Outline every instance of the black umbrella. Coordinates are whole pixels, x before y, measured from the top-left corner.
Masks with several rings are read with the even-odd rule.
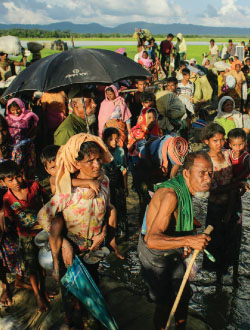
[[[54,54],[41,59],[32,64],[20,73],[6,90],[2,97],[5,97],[11,94],[33,91],[53,91],[65,89],[76,84],[110,84],[120,80],[132,78],[144,78],[152,75],[139,64],[128,58],[112,51],[99,49],[74,49],[72,50]]]

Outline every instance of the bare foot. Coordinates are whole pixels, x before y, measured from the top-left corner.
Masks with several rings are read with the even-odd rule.
[[[32,286],[31,285],[24,282],[23,283],[22,277],[17,275],[15,281],[15,288],[20,289],[25,289],[32,290]]]
[[[37,295],[36,298],[38,309],[39,312],[44,312],[48,310],[48,308],[45,302],[41,296],[39,295]]]
[[[7,286],[5,285],[7,284],[3,284],[3,291],[0,299],[0,303],[4,306],[6,307],[11,305],[12,303],[12,298]]]
[[[125,258],[119,251],[117,247],[114,249],[115,254],[119,259],[124,260]]]
[[[113,238],[110,243],[110,245],[113,249],[115,253],[118,258],[123,260],[124,259],[126,258],[119,252],[115,239],[116,238]]]
[[[55,267],[52,272],[52,277],[57,281],[59,281],[60,277],[59,276],[59,269],[55,269]]]

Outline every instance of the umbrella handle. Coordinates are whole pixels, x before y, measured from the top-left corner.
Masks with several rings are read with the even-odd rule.
[[[87,131],[90,135],[90,129],[87,116],[86,107],[84,99],[84,97],[82,97],[81,101],[82,99],[82,102],[84,111],[86,124],[87,126]]]
[[[199,254],[200,250],[195,250],[193,254],[192,258],[185,273],[179,290],[177,295],[173,306],[171,310],[165,330],[171,329],[170,328],[171,322],[174,316],[180,300],[187,281],[188,281],[189,276],[193,265],[198,254]],[[212,231],[214,229],[210,224],[205,230],[203,233],[209,235]]]

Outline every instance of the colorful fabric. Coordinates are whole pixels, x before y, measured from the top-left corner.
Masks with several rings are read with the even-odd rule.
[[[249,169],[249,156],[250,156],[248,152],[246,151],[243,152],[238,158],[234,158],[234,154],[232,150],[231,150],[230,154],[230,158],[233,168],[233,173],[235,177],[237,177],[241,175],[245,168],[245,164],[247,164]],[[248,173],[246,175],[246,179],[248,178],[250,173]],[[248,171],[250,172],[250,170]]]
[[[109,184],[108,179],[105,175],[100,185],[101,187],[99,194],[93,200],[86,199],[89,188],[75,188],[72,193],[56,193],[47,204],[42,207],[38,214],[38,220],[43,229],[49,231],[53,217],[61,211],[63,214],[66,226],[69,232],[80,237],[91,240],[94,236],[100,234],[104,223],[104,218],[109,196]]]
[[[13,140],[13,143],[16,144],[23,140],[27,138],[27,134],[30,129],[37,126],[38,122],[39,119],[37,115],[30,111],[26,110],[24,102],[18,98],[12,98],[7,102],[6,109],[6,120],[8,124],[10,134]],[[11,114],[10,113],[8,108],[13,102],[17,103],[21,110],[21,115],[19,116],[15,116]]]
[[[118,130],[120,134],[118,144],[122,148],[126,146],[127,142],[126,123],[118,119],[110,119],[105,123],[104,130],[109,127],[113,127],[117,129]]]
[[[145,66],[147,68],[151,68],[153,64],[153,61],[151,59],[147,58],[145,58],[141,57],[139,61],[137,62],[143,66]]]
[[[184,178],[183,175],[179,175],[170,180],[164,182],[159,184],[155,185],[155,191],[159,189],[160,188],[170,188],[174,190],[177,196],[178,200],[178,216],[177,220],[176,229],[174,229],[178,232],[193,231],[193,208],[191,196],[187,186]]]
[[[170,55],[173,48],[173,43],[171,41],[167,40],[163,40],[162,42],[161,40],[160,47],[160,53],[163,55]]]
[[[186,140],[181,137],[176,136],[176,137],[170,135],[166,135],[162,137],[152,141],[149,146],[149,151],[153,162],[160,166],[168,167],[168,159],[172,165],[182,165],[186,154],[188,150],[188,144]]]
[[[225,129],[226,136],[226,138],[229,131],[234,128],[242,128],[243,126],[243,119],[242,114],[238,111],[234,110],[230,113],[223,112],[223,104],[228,100],[232,101],[233,103],[233,110],[235,107],[235,103],[233,99],[229,96],[225,96],[223,97],[222,97],[218,104],[218,113],[214,121],[219,124]]]
[[[137,124],[137,125],[133,127],[130,131],[128,138],[128,150],[130,155],[134,155],[135,149],[135,143],[140,140],[144,139],[148,139],[150,136],[154,137],[161,136],[163,135],[161,130],[159,127],[157,118],[156,123],[154,126],[151,130],[148,130],[148,115],[149,111],[153,110],[155,113],[156,119],[158,116],[156,110],[153,108],[144,108],[141,113],[141,114],[138,119]]]
[[[225,158],[223,163],[216,163],[212,157],[213,167],[213,175],[211,187],[211,194],[208,200],[216,204],[226,204],[228,201],[228,197],[229,199],[228,193],[222,193],[214,195],[213,194],[212,192],[218,187],[226,185],[230,183],[232,179],[233,175],[232,162],[231,164],[230,157],[230,150],[224,150],[223,152],[224,158]]]
[[[246,80],[243,72],[242,71],[238,72],[236,70],[232,70],[224,75],[226,75],[226,76],[230,75],[234,77],[236,81],[236,84],[235,89],[239,97],[243,96],[242,95],[242,83]]]
[[[100,109],[98,117],[98,126],[99,136],[102,137],[103,135],[103,131],[105,124],[109,119],[113,119],[115,117],[112,117],[113,113],[114,112],[118,113],[119,111],[119,119],[116,114],[115,120],[116,119],[117,119],[123,122],[125,122],[130,119],[132,115],[131,115],[130,111],[127,106],[124,99],[120,96],[119,96],[117,88],[113,85],[109,86],[105,89],[105,100],[103,100],[100,106]],[[115,99],[110,101],[107,97],[106,92],[107,88],[112,88],[112,91],[113,89],[115,95]]]
[[[56,187],[56,193],[71,194],[71,174],[75,173],[78,169],[76,167],[76,159],[78,155],[82,143],[90,141],[97,143],[101,148],[103,150],[102,155],[103,163],[105,164],[111,162],[113,158],[108,149],[100,137],[95,136],[90,134],[80,133],[82,134],[77,134],[71,137],[67,143],[59,149],[56,160],[57,168],[57,174],[55,183]]]
[[[19,237],[19,241],[21,260],[21,264],[22,272],[26,275],[36,274],[39,271],[40,267],[38,260],[38,256],[39,248],[35,245],[34,241],[34,237],[20,236]]]
[[[105,301],[96,284],[87,269],[77,256],[75,256],[72,266],[68,267],[67,272],[61,280],[62,283],[66,288],[69,291],[82,302],[89,312],[103,324],[107,329],[112,330],[118,330],[118,328],[115,321],[107,309]],[[85,325],[83,329],[86,329]]]
[[[20,255],[19,246],[16,242],[17,238],[8,231],[9,232],[2,233],[0,248],[0,258],[2,261],[4,267],[8,268],[8,269],[10,273],[14,273],[21,276],[22,275],[21,262]]]
[[[19,235],[24,236],[34,236],[42,229],[37,221],[37,213],[41,208],[43,204],[43,197],[47,198],[47,194],[43,187],[39,185],[39,183],[35,181],[27,181],[27,188],[28,192],[27,196],[27,200],[18,200],[9,188],[3,198],[3,202],[5,213],[5,217],[7,217],[15,226]]]

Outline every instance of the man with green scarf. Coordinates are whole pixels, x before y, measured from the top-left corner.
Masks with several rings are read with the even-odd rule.
[[[147,209],[146,222],[146,232],[144,236],[142,233],[139,239],[138,250],[139,256],[142,266],[142,273],[149,292],[149,299],[156,304],[154,319],[155,329],[159,330],[164,329],[172,306],[179,289],[185,270],[185,266],[183,261],[184,253],[184,248],[188,248],[186,254],[191,253],[191,248],[202,250],[206,247],[211,238],[203,234],[197,235],[193,235],[193,217],[192,196],[203,197],[208,197],[213,172],[213,168],[211,160],[207,153],[201,151],[188,154],[184,161],[183,174],[156,186],[156,191]],[[185,329],[188,309],[188,303],[191,296],[191,288],[187,283],[175,315],[176,325],[176,329]]]

